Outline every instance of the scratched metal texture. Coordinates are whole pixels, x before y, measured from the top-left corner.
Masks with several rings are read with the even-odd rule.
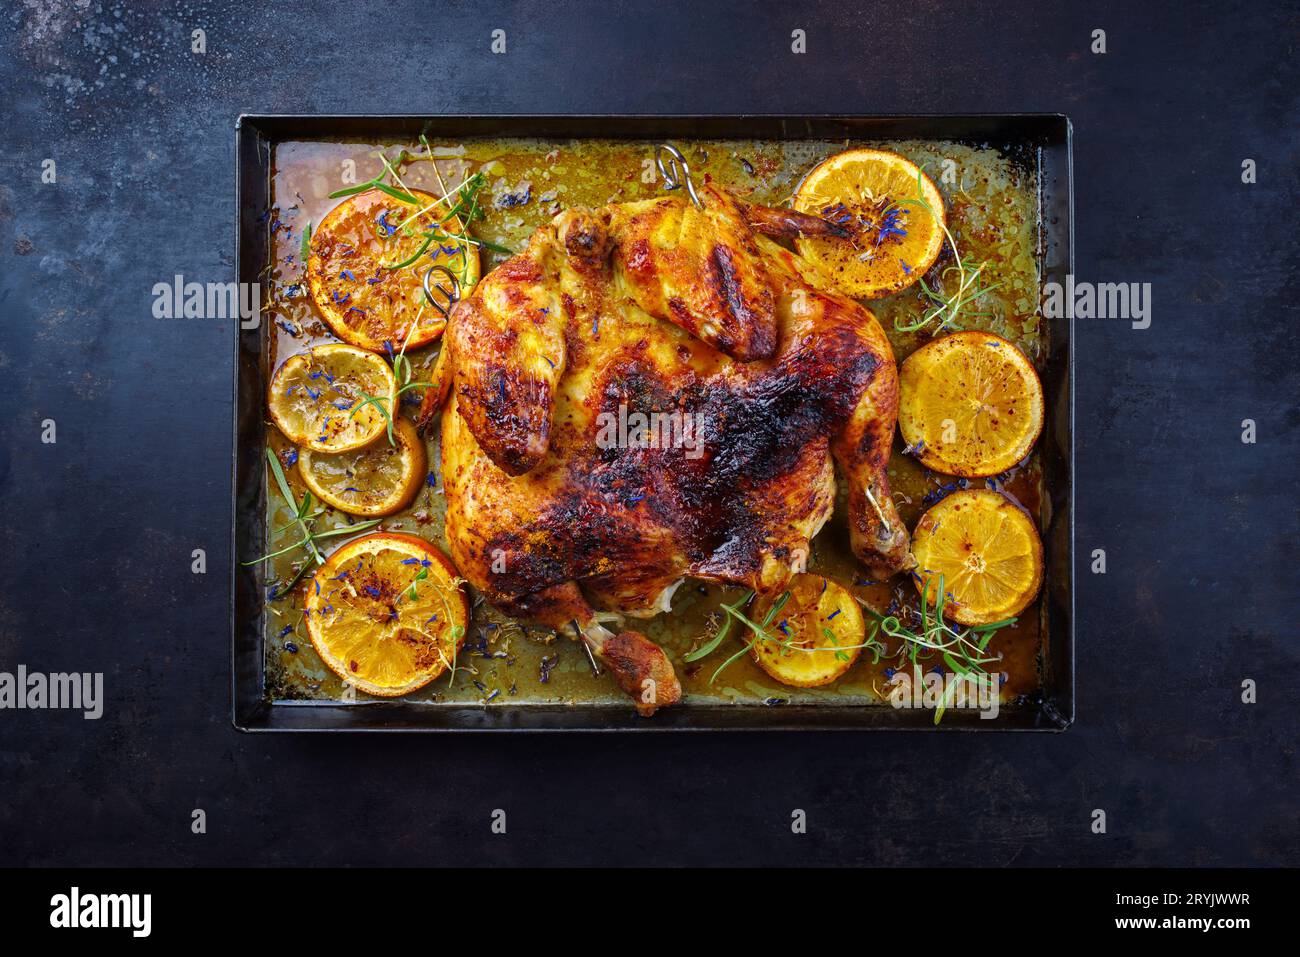
[[[73,713],[0,712],[0,864],[946,864],[1300,864],[1296,750],[1297,382],[1297,4],[1126,3],[880,4],[547,3],[364,4],[23,2],[0,12],[5,149],[0,152],[0,358],[6,414],[0,418],[0,669],[104,671],[108,705],[97,723]],[[1077,723],[1063,735],[859,735],[789,736],[395,738],[241,736],[230,727],[228,641],[230,330],[219,322],[153,320],[151,286],[175,275],[215,282],[233,275],[233,123],[239,112],[426,113],[445,112],[1067,112],[1075,125],[1076,275],[1091,281],[1151,281],[1155,316],[1145,332],[1119,322],[1077,322]],[[1107,575],[1086,573],[1093,547],[1107,550]],[[492,809],[508,810],[508,837],[489,833]],[[190,574],[190,551],[206,548],[209,575]],[[790,834],[791,809],[808,811],[809,833]],[[42,159],[57,160],[58,185],[40,184]],[[191,809],[207,811],[208,834],[190,834]],[[1105,56],[1088,52],[1094,27],[1108,31]],[[1259,703],[1240,704],[1242,679],[1258,682]],[[1092,809],[1107,810],[1108,834],[1090,833]],[[57,445],[38,440],[44,418],[58,421]],[[507,30],[507,54],[488,52],[494,28]],[[207,31],[207,54],[190,53],[191,29]],[[1242,159],[1258,162],[1258,184],[1241,184]],[[808,53],[790,53],[792,29],[807,31]],[[1240,442],[1244,418],[1257,422],[1258,443]]]

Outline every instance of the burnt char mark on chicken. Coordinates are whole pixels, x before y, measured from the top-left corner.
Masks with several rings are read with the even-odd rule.
[[[876,369],[874,357],[860,351],[839,368],[798,352],[769,373],[751,378],[742,386],[717,378],[693,385],[680,397],[682,407],[701,411],[703,455],[695,460],[685,459],[665,477],[675,487],[686,517],[684,541],[696,562],[724,547],[749,568],[754,566],[770,526],[770,517],[755,509],[749,495],[757,489],[779,485],[805,462],[810,442],[837,430],[853,410],[845,396],[856,395]]]
[[[734,381],[714,379],[702,384],[699,395],[686,399],[686,405],[696,405],[705,411],[711,471],[728,484],[765,485],[789,474],[809,437],[832,434],[851,414],[857,397],[866,386],[878,366],[876,358],[845,333],[841,344],[826,341],[837,334],[831,331],[822,338],[816,350],[800,348],[787,355],[777,367],[766,373],[749,377],[739,389]]]
[[[499,457],[499,465],[508,474],[519,475],[529,471],[543,455],[551,426],[549,411],[551,391],[548,384],[516,374],[505,366],[490,366],[486,385],[465,385],[459,393],[468,400],[476,401],[494,423],[494,451]]]
[[[617,507],[603,508],[592,496],[589,488],[565,489],[557,495],[524,533],[499,532],[485,544],[487,553],[511,556],[492,577],[490,585],[493,600],[516,607],[527,596],[572,580],[583,581],[617,572],[619,562],[635,568],[654,567],[656,557],[637,530],[627,526]]]
[[[527,532],[500,532],[485,544],[486,556],[509,555],[510,560],[495,566],[490,588],[498,600],[517,601],[524,596],[567,581],[572,577],[571,556],[569,544],[553,535],[531,535]]]
[[[759,303],[751,303],[738,277],[732,251],[725,245],[719,244],[714,246],[709,262],[707,281],[713,288],[714,296],[731,317],[716,337],[718,348],[745,360],[772,358],[776,345],[775,326],[771,319],[773,304],[770,292],[764,288],[765,295],[759,296]],[[725,331],[733,328],[753,331],[751,341],[741,344]]]
[[[621,534],[614,515],[631,508],[647,511],[655,525],[669,532],[691,562],[700,562],[725,549],[732,565],[755,568],[771,519],[753,507],[752,492],[779,483],[805,463],[810,439],[836,431],[852,411],[852,396],[859,395],[878,365],[874,357],[858,348],[843,356],[842,364],[827,362],[825,352],[794,351],[776,368],[740,381],[727,375],[701,379],[679,373],[670,384],[644,356],[644,343],[605,370],[599,390],[602,421],[628,429],[608,442],[592,436],[590,459],[579,455],[568,464],[566,488],[536,525],[567,541],[568,569],[560,563],[538,563],[514,587],[538,587],[595,572],[601,557],[636,550],[640,538],[636,533]],[[640,444],[634,441],[637,426],[674,412],[688,416],[698,430],[687,444],[661,446],[662,434],[651,429]],[[610,512],[591,508],[592,499],[608,503]]]

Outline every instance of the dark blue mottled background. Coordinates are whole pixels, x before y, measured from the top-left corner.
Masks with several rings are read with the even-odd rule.
[[[72,713],[0,712],[0,863],[455,863],[1272,864],[1300,862],[1296,753],[1297,443],[1297,4],[1095,4],[892,4],[428,3],[24,2],[0,13],[4,145],[0,169],[0,669],[106,671],[107,715],[96,723]],[[229,725],[228,609],[231,329],[222,323],[153,320],[150,287],[173,276],[224,281],[233,275],[234,119],[241,112],[1066,112],[1074,121],[1078,277],[1154,283],[1154,325],[1141,333],[1120,322],[1078,324],[1078,557],[1104,546],[1110,573],[1078,580],[1078,722],[1064,735],[842,735],[450,737],[240,737]],[[509,811],[509,836],[489,834],[491,809]],[[809,835],[790,835],[792,807],[809,811]],[[507,29],[509,54],[489,54],[489,32]],[[189,573],[194,547],[208,549],[209,575]],[[1259,682],[1259,704],[1238,702],[1244,677]],[[189,833],[193,807],[208,811],[208,835]],[[40,185],[40,162],[57,159],[58,185]],[[1088,52],[1094,27],[1108,31],[1108,55]],[[1109,834],[1090,833],[1090,811],[1107,809]],[[38,441],[43,418],[58,420],[57,445]],[[192,28],[207,30],[208,54],[190,54]],[[789,53],[794,27],[808,31],[808,54]],[[1240,183],[1242,159],[1258,161],[1258,184]],[[1258,444],[1239,441],[1243,418],[1258,422]]]

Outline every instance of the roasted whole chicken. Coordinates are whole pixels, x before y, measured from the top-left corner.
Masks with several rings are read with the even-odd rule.
[[[499,266],[451,311],[445,342],[453,377],[440,428],[448,538],[455,563],[467,579],[500,609],[584,640],[646,715],[681,698],[680,684],[665,653],[645,636],[605,624],[668,610],[674,591],[688,577],[773,593],[805,566],[810,542],[833,512],[836,461],[847,480],[852,549],[874,576],[887,576],[910,566],[908,534],[893,505],[886,474],[898,404],[898,373],[889,343],[871,313],[858,303],[820,288],[812,266],[775,241],[802,233],[835,234],[838,227],[816,217],[746,203],[725,190],[704,183],[695,202],[675,195],[593,209],[569,208],[533,234],[525,250]]]

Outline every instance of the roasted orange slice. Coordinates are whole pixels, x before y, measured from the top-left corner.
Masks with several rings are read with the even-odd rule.
[[[858,656],[864,641],[865,627],[861,610],[851,594],[837,583],[813,574],[803,573],[791,579],[787,597],[780,596],[758,603],[751,620],[763,626],[770,639],[751,633],[753,659],[768,674],[784,684],[800,687],[820,686],[834,681],[850,668]]]
[[[1028,455],[1042,430],[1044,411],[1042,386],[1032,363],[1012,342],[990,333],[968,330],[936,339],[912,353],[901,367],[899,425],[904,440],[923,465],[946,474],[968,477],[993,476],[1014,466]]]
[[[912,550],[918,564],[915,576],[918,591],[925,590],[926,601],[933,607],[938,604],[940,577],[944,585],[944,616],[965,625],[987,625],[1016,616],[1035,599],[1043,578],[1043,552],[1041,539],[1031,518],[1007,497],[988,489],[954,491],[924,513],[913,534]]]
[[[304,609],[308,634],[323,662],[346,682],[371,695],[393,698],[422,688],[452,666],[465,635],[470,610],[460,578],[447,556],[423,539],[413,535],[383,532],[359,537],[338,548],[316,572]]]
[[[848,238],[801,237],[795,242],[799,254],[816,265],[822,275],[839,291],[851,297],[873,299],[896,293],[917,281],[935,263],[944,242],[944,202],[933,182],[914,164],[896,153],[869,149],[854,149],[831,156],[813,169],[801,183],[793,198],[794,208],[838,224],[848,230]]]
[[[456,199],[443,200],[423,190],[397,190],[411,197],[409,203],[376,188],[348,197],[326,215],[311,237],[307,268],[310,293],[318,311],[340,339],[374,352],[419,348],[441,335],[447,322],[427,301],[424,285],[425,273],[433,266],[444,266],[456,276],[464,295],[479,279],[480,262],[477,247],[458,238],[465,232],[462,220],[451,211]],[[428,287],[444,307],[447,301],[435,286],[449,286],[434,273]]]
[[[424,442],[410,421],[399,417],[394,426],[395,446],[380,440],[362,448],[339,453],[318,453],[303,448],[298,460],[300,476],[309,489],[325,503],[352,515],[374,517],[391,515],[406,507],[418,492],[426,476],[427,458]]]
[[[389,364],[377,355],[349,345],[327,344],[291,357],[282,364],[272,378],[268,391],[268,411],[276,426],[295,444],[320,452],[337,453],[366,446],[386,430],[388,413],[394,408],[396,382]]]

